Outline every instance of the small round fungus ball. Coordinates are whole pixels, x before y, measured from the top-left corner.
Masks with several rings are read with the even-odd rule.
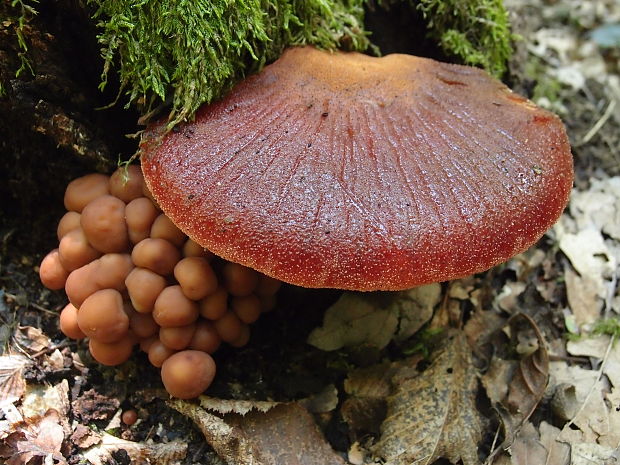
[[[130,426],[134,425],[137,422],[138,418],[138,414],[135,409],[129,409],[122,412],[121,416],[121,420],[125,425]]]
[[[166,281],[164,277],[146,268],[134,268],[126,277],[125,282],[128,293],[133,306],[137,312],[146,313],[151,312],[157,298],[166,286]]]
[[[123,300],[120,292],[113,289],[104,289],[96,292],[87,298],[82,304],[79,309],[77,318],[80,329],[89,337],[104,343],[112,343],[118,341],[127,334],[129,327],[129,318],[123,307]]]
[[[225,286],[232,296],[245,296],[250,294],[256,289],[258,282],[258,274],[255,270],[233,262],[227,262],[222,269],[222,274],[224,278]]]
[[[275,308],[277,300],[275,295],[268,295],[264,296],[259,296],[259,297],[261,304],[261,312],[265,313],[271,311]]]
[[[257,295],[252,294],[242,297],[232,297],[231,304],[232,309],[242,322],[248,324],[254,323],[259,317],[261,313],[261,302]]]
[[[65,269],[72,271],[85,265],[100,257],[101,253],[90,245],[88,240],[82,228],[77,228],[70,231],[60,240],[59,249],[59,258]]]
[[[98,197],[109,194],[109,184],[107,176],[100,174],[89,174],[71,181],[67,186],[64,197],[64,206],[68,211],[82,212],[85,206]]]
[[[75,270],[70,273],[66,281],[65,287],[65,291],[70,302],[79,309],[85,299],[97,291],[101,289],[97,284],[96,277],[96,273],[98,266],[97,261],[93,261],[82,267]]]
[[[187,257],[179,261],[174,268],[174,275],[181,287],[185,295],[192,300],[199,300],[215,292],[218,286],[218,281],[214,271],[209,263],[205,258],[197,257]]]
[[[86,336],[80,328],[77,321],[77,317],[78,311],[76,307],[70,303],[63,308],[60,314],[59,321],[59,327],[63,334],[72,339],[76,339],[77,340],[85,338]]]
[[[178,327],[162,327],[159,331],[159,340],[167,347],[176,350],[182,350],[188,347],[191,341],[197,325],[193,323],[189,325]]]
[[[61,263],[59,256],[59,249],[54,249],[45,256],[40,265],[39,272],[40,279],[43,285],[49,289],[56,290],[62,289],[65,285],[70,272],[65,269]]]
[[[150,313],[142,313],[134,312],[129,315],[129,329],[140,339],[145,339],[158,334],[160,328],[154,320]]]
[[[116,197],[127,203],[139,197],[143,196],[142,190],[143,188],[143,176],[140,168],[136,165],[129,165],[124,167],[120,167],[110,176],[109,183],[110,193]]]
[[[239,348],[245,346],[249,342],[250,336],[250,329],[248,325],[244,324],[241,326],[241,330],[239,336],[233,341],[229,342],[229,343],[232,347]]]
[[[156,367],[161,367],[165,360],[166,360],[177,351],[166,346],[157,338],[148,346],[148,358],[151,364]]]
[[[109,253],[100,257],[97,261],[98,263],[96,275],[96,281],[101,289],[108,288],[115,289],[122,292],[126,289],[125,281],[127,277],[134,268],[134,265],[129,254]]]
[[[149,350],[151,346],[155,341],[159,341],[157,335],[154,335],[140,340],[139,343],[140,350],[148,354]]]
[[[183,245],[182,252],[184,257],[201,257],[205,258],[209,260],[214,257],[212,253],[191,239],[188,239]]]
[[[161,210],[157,202],[148,188],[145,181],[143,185],[143,189],[142,191],[144,196],[150,200],[155,206],[158,210]]]
[[[259,274],[258,282],[256,290],[256,294],[259,296],[270,296],[275,295],[282,285],[282,281],[276,279],[263,274]]]
[[[180,252],[175,246],[166,240],[160,239],[147,238],[135,245],[132,252],[132,260],[136,266],[149,269],[163,276],[171,275],[175,266],[180,259]]]
[[[229,343],[236,341],[241,336],[243,324],[237,315],[233,312],[229,311],[219,319],[214,321],[213,324],[217,332],[222,340]]]
[[[126,222],[125,221],[125,204],[122,200],[110,195],[106,195],[96,199],[91,202],[83,209],[81,219],[81,225],[89,241],[94,248],[104,253],[123,252],[127,250],[129,246],[129,241]]]
[[[80,227],[80,222],[81,214],[73,211],[68,211],[61,219],[58,224],[57,229],[57,237],[59,241],[70,231],[79,227]]]
[[[152,225],[150,232],[150,237],[164,239],[179,247],[183,245],[187,238],[187,237],[166,215],[162,213],[155,220]]]
[[[215,363],[211,356],[204,352],[192,350],[184,350],[171,356],[163,363],[161,373],[162,381],[166,389],[171,396],[183,399],[190,399],[198,396],[207,389],[212,382],[215,375],[216,369]]]
[[[112,343],[107,343],[94,339],[90,339],[89,344],[90,351],[94,359],[103,365],[112,366],[118,365],[128,360],[131,355],[136,340],[135,336],[128,333],[121,339]]]
[[[201,316],[210,320],[216,320],[222,317],[227,311],[228,293],[224,287],[218,287],[215,292],[202,299],[198,302]]]
[[[149,237],[151,229],[153,223],[160,213],[151,200],[145,197],[139,197],[128,203],[125,210],[125,217],[130,241],[135,244]]]
[[[189,348],[192,349],[202,351],[210,354],[215,352],[219,347],[221,343],[221,339],[216,330],[211,322],[201,319],[196,324],[196,328],[192,336],[192,338],[189,344]]]
[[[153,311],[153,317],[158,324],[163,327],[176,327],[188,325],[196,321],[199,315],[199,309],[197,304],[184,295],[179,285],[173,285],[165,288],[159,295],[155,303]]]

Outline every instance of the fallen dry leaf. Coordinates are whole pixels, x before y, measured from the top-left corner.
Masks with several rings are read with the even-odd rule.
[[[525,422],[511,447],[493,461],[493,465],[569,465],[570,461],[570,446],[563,442],[557,440],[560,433],[559,429],[543,421],[537,429],[529,422]]]
[[[343,420],[347,423],[352,438],[356,440],[360,440],[366,437],[370,434],[376,436],[380,435],[380,427],[387,414],[387,403],[385,399],[368,397],[350,397],[345,400],[339,410]]]
[[[505,284],[495,299],[495,304],[500,308],[510,314],[516,313],[518,310],[518,298],[525,290],[527,286],[526,282],[518,281],[514,282],[510,281]]]
[[[266,411],[267,403],[260,403],[260,409],[252,409],[243,415],[238,413],[226,413],[220,417],[205,410],[204,405],[217,406],[219,400],[210,398],[206,403],[201,398],[201,406],[178,400],[169,401],[171,406],[194,421],[201,430],[209,443],[222,459],[231,465],[345,465],[345,461],[335,453],[323,437],[310,414],[297,403],[276,404],[272,403]],[[237,401],[224,401],[223,406],[216,409],[228,412]],[[241,409],[245,410],[249,403],[245,402]]]
[[[572,355],[593,357],[598,359],[601,364],[609,348],[609,353],[607,354],[607,358],[603,367],[603,372],[608,378],[614,387],[620,388],[620,346],[617,342],[609,347],[610,343],[610,336],[604,335],[590,337],[584,337],[577,341],[569,341],[567,344],[567,351]]]
[[[28,358],[20,355],[4,355],[0,357],[0,405],[7,403],[12,403],[20,399],[24,393],[26,385],[23,375],[23,370],[30,362]]]
[[[617,271],[616,258],[606,243],[600,230],[593,226],[574,233],[564,231],[559,234],[559,246],[569,259],[577,273],[567,271],[567,295],[571,309],[575,316],[576,321],[580,325],[593,323],[599,316],[604,303],[608,299],[610,290],[609,282],[614,276]],[[559,227],[557,231],[563,231]]]
[[[532,333],[535,350],[527,352],[517,364],[497,358],[492,361],[489,369],[482,379],[488,397],[501,418],[504,434],[504,440],[491,454],[491,459],[501,451],[515,444],[520,436],[519,447],[524,449],[517,458],[513,458],[516,464],[526,463],[530,454],[537,454],[534,449],[530,449],[529,445],[532,440],[519,435],[520,430],[532,413],[542,398],[548,383],[549,371],[549,360],[543,337],[535,322],[528,316],[524,314],[516,314],[510,320],[510,331],[514,341],[520,340],[522,335]]]
[[[560,441],[559,439],[561,431],[560,429],[543,421],[539,424],[540,440],[541,444],[544,446],[548,454],[544,465],[568,465],[570,462],[570,446],[564,442]]]
[[[22,403],[21,410],[24,417],[34,417],[44,415],[47,410],[55,410],[62,420],[66,420],[69,410],[69,385],[67,380],[63,380],[55,385],[40,385],[32,384],[27,387]]]
[[[430,464],[440,457],[448,458],[453,464],[461,460],[466,465],[479,464],[477,447],[482,435],[482,418],[475,406],[477,390],[477,371],[473,365],[471,351],[462,332],[454,331],[446,333],[444,345],[436,351],[430,366],[418,375],[401,381],[393,395],[388,398],[388,414],[382,426],[382,436],[373,449],[374,454],[391,465]]]
[[[252,411],[258,411],[264,413],[268,411],[279,404],[278,402],[243,400],[236,400],[222,399],[206,396],[200,396],[200,406],[204,409],[222,414],[235,413],[243,416]]]
[[[620,388],[614,388],[611,392],[606,394],[605,398],[609,405],[609,429],[607,433],[602,435],[599,438],[598,443],[608,447],[620,450]]]
[[[606,384],[599,380],[597,371],[583,369],[578,366],[568,366],[564,361],[550,362],[550,385],[547,391],[554,395],[552,402],[557,409],[563,401],[570,403],[561,409],[567,412],[576,411],[571,419],[583,434],[582,442],[596,442],[600,435],[609,432],[609,413],[603,395]],[[555,395],[556,390],[568,384],[575,387],[575,397],[561,395],[558,399]],[[564,433],[567,428],[565,427],[561,437],[564,441]]]
[[[507,398],[510,385],[510,380],[513,378],[516,368],[518,362],[511,360],[504,360],[498,357],[493,357],[487,370],[481,378],[482,383],[486,391],[487,396],[493,405],[500,404],[503,400]]]
[[[591,225],[594,225],[603,232],[617,240],[620,240],[620,177],[615,177],[601,180],[597,179],[592,179],[590,188],[586,191],[574,191],[571,197],[571,201],[569,205],[571,215],[576,221],[579,229],[583,229]]]
[[[344,382],[344,388],[346,393],[353,397],[386,398],[392,391],[393,377],[404,378],[411,378],[420,373],[417,370],[417,363],[423,358],[420,353],[415,355],[404,360],[393,362],[386,362],[368,367],[356,369],[349,372],[347,378]]]
[[[344,382],[344,389],[348,396],[344,401],[340,409],[340,413],[347,424],[354,438],[362,438],[370,434],[380,435],[380,425],[387,414],[387,398],[393,390],[392,379],[396,374],[400,370],[405,366],[411,367],[411,377],[415,372],[415,367],[422,356],[417,354],[414,358],[410,358],[400,362],[387,362],[351,371]]]
[[[576,324],[578,328],[584,325],[590,325],[596,321],[600,317],[604,302],[601,292],[601,286],[593,275],[585,275],[581,276],[568,267],[565,272],[566,291],[568,302]]]
[[[59,424],[60,418],[56,410],[48,410],[44,416],[29,419],[18,425],[13,425],[14,430],[4,441],[0,449],[0,456],[6,459],[6,465],[29,465],[33,459],[37,458],[38,462],[62,464],[67,463],[61,452],[61,448],[64,438],[63,427]]]
[[[512,465],[524,465],[545,464],[548,455],[545,447],[539,441],[539,434],[535,427],[530,422],[525,422],[522,427],[510,448],[511,458]]]
[[[157,444],[127,441],[113,436],[107,433],[103,433],[100,442],[96,445],[85,451],[83,456],[91,465],[106,465],[112,463],[117,463],[113,458],[113,453],[120,450],[124,450],[127,454],[132,465],[170,465],[176,463],[185,458],[187,451],[187,444],[180,440],[176,439],[166,443]]]
[[[382,349],[393,339],[400,341],[408,338],[420,329],[431,317],[434,309],[441,297],[441,286],[435,283],[405,291],[397,292],[358,293],[348,292],[343,294],[340,299],[325,312],[323,326],[312,331],[308,338],[308,343],[322,350],[335,350],[345,347],[367,345]]]
[[[398,309],[399,321],[398,330],[395,336],[395,341],[399,342],[407,339],[417,332],[429,321],[433,314],[434,309],[441,299],[441,287],[439,283],[434,283],[417,287],[409,290],[396,293],[392,304]]]
[[[44,334],[43,331],[38,328],[28,326],[23,327],[18,327],[15,332],[14,335],[15,342],[23,349],[31,355],[38,353],[51,347],[52,343],[49,337]]]
[[[524,314],[520,314],[511,319],[511,325],[514,327],[519,320],[523,321],[533,330],[539,345],[536,350],[522,358],[511,381],[506,405],[514,416],[518,418],[521,423],[528,419],[533,411],[540,401],[545,391],[547,385],[549,373],[549,359],[544,340],[535,322],[528,316]]]
[[[388,344],[396,332],[398,325],[398,313],[395,307],[381,307],[371,296],[370,300],[367,294],[344,293],[336,303],[325,312],[323,326],[312,331],[307,340],[309,344],[326,351],[337,350],[343,347],[366,345],[382,348]]]
[[[320,413],[326,413],[334,411],[339,403],[338,390],[333,384],[330,384],[321,391],[304,399],[300,399],[298,402],[308,411],[315,414]]]
[[[54,349],[50,354],[45,356],[43,362],[43,366],[45,370],[54,371],[58,371],[63,369],[65,361],[63,356],[59,349]]]
[[[620,452],[619,450],[593,443],[580,443],[571,445],[571,465],[590,465],[594,464],[599,465],[617,465],[620,461]]]
[[[98,433],[92,430],[88,427],[84,425],[77,424],[69,439],[70,443],[77,447],[81,449],[87,449],[101,442],[102,436]]]
[[[467,336],[469,342],[472,347],[479,347],[490,341],[493,336],[497,334],[498,330],[505,326],[507,319],[494,310],[475,310],[463,328]]]

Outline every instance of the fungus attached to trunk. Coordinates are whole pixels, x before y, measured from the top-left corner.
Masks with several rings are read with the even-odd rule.
[[[396,290],[460,277],[490,268],[531,246],[557,220],[568,200],[573,178],[570,148],[563,125],[555,115],[539,108],[481,70],[405,55],[389,55],[379,59],[355,53],[328,53],[309,48],[289,49],[278,61],[238,85],[222,101],[199,109],[195,120],[161,137],[162,125],[153,126],[143,143],[142,167],[145,179],[160,207],[193,240],[224,258],[296,285],[364,290]]]

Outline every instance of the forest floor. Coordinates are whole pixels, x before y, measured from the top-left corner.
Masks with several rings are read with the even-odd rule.
[[[559,115],[566,125],[575,160],[575,187],[568,207],[558,223],[534,247],[503,265],[475,276],[403,292],[374,296],[282,287],[277,308],[253,325],[251,342],[242,349],[225,348],[216,354],[219,374],[201,402],[172,401],[161,386],[160,375],[140,352],[120,367],[106,368],[94,362],[84,343],[66,339],[57,328],[58,313],[67,302],[64,293],[45,290],[38,279],[38,263],[54,245],[56,223],[62,214],[62,186],[35,186],[10,173],[0,192],[20,199],[12,213],[18,221],[5,216],[0,224],[0,455],[11,465],[43,463],[268,464],[372,464],[380,457],[390,464],[426,463],[583,465],[588,464],[620,464],[620,342],[620,156],[620,4],[615,0],[506,0],[516,34],[520,35],[506,81],[513,89]],[[83,172],[84,166],[63,170],[63,161],[54,157],[46,167],[24,164],[65,182]],[[132,425],[122,423],[121,413],[135,409],[139,421]],[[111,150],[127,153],[127,143],[121,141]],[[337,319],[322,318],[327,308],[339,315]],[[35,204],[37,215],[23,211]]]

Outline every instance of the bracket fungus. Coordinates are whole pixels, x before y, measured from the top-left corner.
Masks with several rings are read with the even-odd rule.
[[[217,255],[283,281],[302,286],[365,290],[398,290],[432,282],[450,280],[487,269],[530,247],[557,219],[567,203],[573,179],[572,157],[565,130],[558,117],[530,103],[482,70],[399,54],[376,58],[356,53],[328,53],[304,46],[287,50],[279,60],[235,87],[223,100],[200,109],[194,120],[163,136],[164,124],[151,126],[142,144],[142,168],[146,182],[161,208],[188,236]]]

